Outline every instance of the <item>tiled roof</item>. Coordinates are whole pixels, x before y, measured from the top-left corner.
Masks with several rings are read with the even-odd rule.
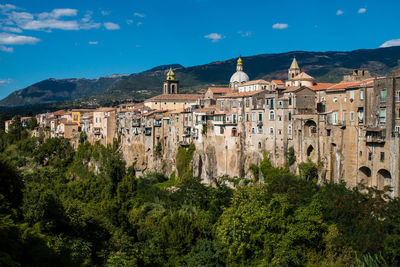
[[[202,108],[195,110],[195,112],[200,113],[205,113],[215,111],[216,107],[217,106],[213,105],[211,106],[206,108]]]
[[[258,79],[260,80],[254,80],[246,82],[240,85],[241,86],[245,86],[259,84],[268,84],[268,82],[262,79]]]
[[[373,82],[376,78],[370,78],[365,80],[357,82],[344,82],[336,84],[333,85],[326,89],[329,90],[343,90],[347,88],[354,87],[363,86]]]
[[[265,90],[256,90],[258,91],[242,92],[237,92],[225,95],[220,97],[221,98],[231,98],[246,97],[255,95],[262,92],[265,92]]]
[[[278,85],[284,85],[283,81],[279,80],[273,80],[271,81]]]
[[[64,110],[59,110],[52,113],[56,116],[60,116],[65,115],[70,113]]]
[[[162,94],[157,96],[156,96],[146,100],[147,101],[175,101],[195,101],[203,97],[203,95],[197,94]]]
[[[294,78],[293,80],[313,80],[315,79],[311,76],[304,72],[303,72],[299,74],[295,77]]]
[[[103,108],[99,108],[95,110],[93,111],[95,112],[109,112],[114,111],[117,109],[110,107],[101,107]]]
[[[75,112],[79,112],[83,113],[88,112],[92,112],[96,110],[93,109],[73,109],[70,111]]]
[[[209,87],[210,90],[214,93],[220,94],[223,93],[232,93],[232,89],[228,87]]]
[[[282,92],[285,93],[294,92],[301,88],[300,86],[289,86]]]
[[[329,83],[318,83],[318,84],[311,87],[311,89],[315,91],[324,90],[334,85],[335,84]]]

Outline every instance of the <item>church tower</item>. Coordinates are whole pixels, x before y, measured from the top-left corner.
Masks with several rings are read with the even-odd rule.
[[[167,74],[167,79],[164,81],[163,86],[163,94],[179,94],[179,81],[177,80],[175,80],[175,74],[172,69],[171,67]]]
[[[294,58],[291,65],[289,70],[288,71],[288,80],[292,80],[293,79],[299,74],[300,74],[301,71],[297,62],[296,58],[294,56]]]

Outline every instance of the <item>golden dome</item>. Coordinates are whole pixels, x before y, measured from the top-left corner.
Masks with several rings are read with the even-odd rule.
[[[237,65],[238,65],[242,66],[243,64],[241,57],[239,56],[238,60],[237,61]]]
[[[175,80],[175,74],[172,69],[172,67],[171,67],[167,74],[167,80]]]

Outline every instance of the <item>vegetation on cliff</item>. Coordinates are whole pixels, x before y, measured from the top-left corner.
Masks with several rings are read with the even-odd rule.
[[[192,177],[191,166],[194,147],[179,150],[177,158],[178,179],[170,180],[162,174],[149,173],[142,177],[136,177],[133,168],[127,168],[117,147],[105,147],[99,144],[91,145],[83,140],[75,152],[65,139],[30,138],[24,129],[16,124],[9,134],[0,131],[0,224],[0,266],[229,266],[397,266],[400,261],[400,199],[390,199],[388,192],[361,186],[349,190],[344,183],[317,185],[315,181],[315,164],[308,162],[302,165],[302,175],[297,176],[284,169],[275,168],[266,157],[252,173],[258,178],[257,183],[240,182],[233,188],[226,186],[227,177],[217,178],[213,187],[202,184],[198,178]]]

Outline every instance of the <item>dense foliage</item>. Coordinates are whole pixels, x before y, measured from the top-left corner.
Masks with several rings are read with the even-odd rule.
[[[361,186],[350,190],[345,184],[316,184],[316,165],[309,161],[300,166],[300,177],[293,174],[287,170],[273,167],[266,156],[259,166],[252,166],[252,181],[223,177],[216,179],[213,187],[202,184],[200,180],[192,176],[191,163],[195,147],[180,148],[177,158],[178,177],[169,179],[160,173],[150,173],[136,178],[134,169],[125,165],[117,146],[105,147],[97,143],[92,145],[83,139],[77,150],[72,149],[67,140],[50,138],[29,138],[26,130],[15,124],[15,128],[8,135],[1,131],[0,162],[0,266],[7,266],[248,266],[396,266],[400,261],[400,199],[389,199],[388,192]],[[236,181],[234,188],[227,186],[227,181]]]

